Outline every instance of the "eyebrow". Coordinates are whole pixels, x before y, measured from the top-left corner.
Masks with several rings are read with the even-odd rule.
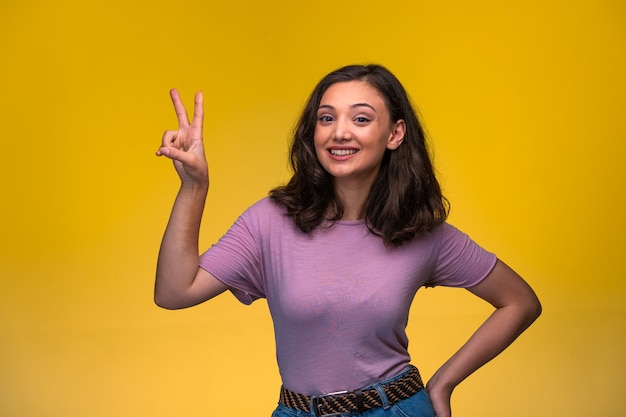
[[[367,107],[371,109],[375,112],[376,112],[376,109],[371,105],[367,103],[354,103],[356,104],[350,105],[350,107],[351,109],[359,107]],[[328,109],[335,110],[334,106],[326,104],[325,104],[318,106],[318,110],[324,108]]]

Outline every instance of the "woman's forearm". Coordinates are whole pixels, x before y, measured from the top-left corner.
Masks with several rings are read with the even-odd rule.
[[[200,226],[209,185],[196,185],[192,187],[181,186],[175,201],[162,241],[158,257],[154,297],[157,304],[165,308],[180,308],[188,304],[185,300],[197,274],[199,253],[198,244]]]
[[[452,392],[458,384],[505,349],[527,328],[532,324],[541,313],[541,305],[534,292],[527,283],[512,270],[499,260],[490,275],[479,284],[469,290],[476,295],[492,304],[496,309],[487,320],[483,323],[466,343],[435,373],[427,385],[434,406],[438,417],[447,417],[451,415],[450,406],[450,399]]]
[[[459,351],[454,354],[435,374],[428,385],[432,387],[440,384],[451,392],[457,385],[474,372],[499,354],[507,347],[539,316],[540,306],[530,303],[525,306],[507,306],[496,309],[492,314],[479,328]]]

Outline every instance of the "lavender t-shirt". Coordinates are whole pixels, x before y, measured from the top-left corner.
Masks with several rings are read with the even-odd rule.
[[[200,266],[226,284],[241,302],[248,304],[259,298],[266,298],[274,323],[278,363],[284,386],[290,390],[309,395],[357,389],[398,374],[406,368],[410,360],[406,332],[409,308],[416,292],[422,286],[438,286],[471,287],[485,278],[495,265],[496,257],[480,247],[467,236],[446,223],[396,248],[385,247],[381,238],[371,233],[362,221],[339,221],[328,227],[318,227],[310,237],[298,229],[283,207],[265,197],[244,212],[227,233],[200,257]]]

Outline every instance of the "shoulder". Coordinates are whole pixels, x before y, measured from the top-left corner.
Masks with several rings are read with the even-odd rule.
[[[416,239],[419,245],[430,247],[435,257],[446,257],[452,252],[460,249],[466,246],[471,240],[469,236],[448,222],[443,222],[428,232],[422,234]]]
[[[433,229],[433,233],[442,245],[449,244],[459,240],[463,240],[468,238],[467,234],[466,234],[453,225],[447,222],[443,222],[442,224]]]
[[[410,243],[415,244],[426,244],[438,247],[446,242],[447,240],[454,239],[457,234],[461,232],[455,227],[445,221],[440,224],[434,227],[429,231],[420,233],[415,236]]]
[[[244,223],[251,229],[263,234],[272,229],[282,228],[294,222],[287,214],[286,208],[280,204],[274,201],[269,197],[264,197],[253,204],[241,215],[239,221]]]
[[[283,217],[286,213],[286,208],[280,204],[274,201],[268,196],[266,196],[255,203],[248,208],[243,214],[249,216],[262,217]]]
[[[475,241],[466,233],[449,224],[445,224],[441,232],[441,238],[439,251],[440,253],[440,261],[445,262],[457,263],[464,268],[468,268],[472,265],[484,266],[485,268],[490,270],[494,265],[496,258],[495,254],[490,252],[484,248]]]

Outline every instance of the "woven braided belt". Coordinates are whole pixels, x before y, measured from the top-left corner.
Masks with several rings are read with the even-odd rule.
[[[362,412],[374,408],[383,406],[382,400],[377,390],[373,388],[348,392],[313,397],[293,392],[281,386],[280,402],[288,407],[310,413],[312,404],[316,416],[321,416],[354,412]],[[417,394],[424,386],[417,368],[411,366],[410,370],[400,378],[389,383],[381,386],[387,397],[390,405]]]

